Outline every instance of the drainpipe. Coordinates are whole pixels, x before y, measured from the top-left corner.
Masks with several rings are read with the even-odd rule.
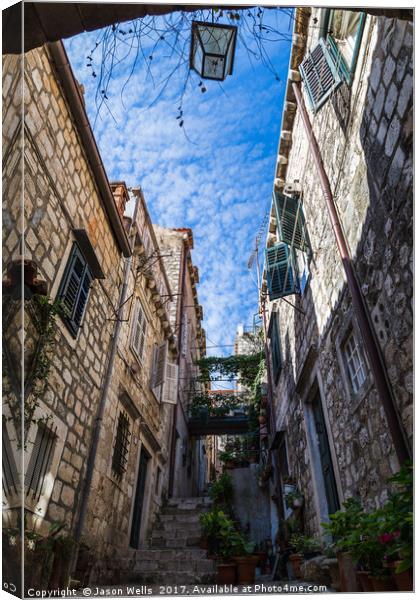
[[[407,442],[400,421],[399,415],[395,407],[387,376],[374,331],[357,278],[355,273],[344,233],[342,229],[331,189],[329,180],[325,170],[320,152],[302,96],[300,87],[296,82],[292,82],[293,91],[296,98],[299,112],[302,118],[310,149],[319,176],[321,188],[324,196],[339,252],[342,260],[355,312],[360,328],[372,372],[380,400],[383,406],[386,418],[398,459],[401,465],[410,457]]]
[[[101,428],[114,368],[119,339],[122,323],[129,278],[132,261],[132,254],[134,246],[134,237],[130,239],[131,247],[131,255],[125,261],[122,286],[120,292],[117,316],[115,323],[113,335],[110,346],[108,361],[93,429],[92,440],[88,457],[84,484],[81,497],[79,513],[74,532],[74,536],[76,543],[76,549],[72,564],[71,573],[75,572],[79,549],[79,544],[86,518],[88,503],[90,495],[94,469],[99,443]],[[133,190],[137,197],[129,238],[133,233],[133,226],[136,222],[139,200],[137,190]]]
[[[178,333],[178,345],[179,367],[180,367],[182,355],[181,356],[182,336],[184,323],[183,322],[184,293],[186,268],[187,264],[187,254],[185,246],[185,242],[183,239],[183,246],[182,251],[183,255],[182,262],[183,263],[182,270],[180,290],[181,294],[180,299],[178,319],[179,326]],[[171,443],[170,468],[169,475],[169,489],[168,493],[171,498],[173,496],[175,463],[176,453],[176,436],[177,418],[178,404],[175,403],[173,413],[172,438]],[[180,377],[178,377],[177,392],[177,396],[179,399],[180,385]]]

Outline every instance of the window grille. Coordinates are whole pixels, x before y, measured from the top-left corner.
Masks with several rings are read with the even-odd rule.
[[[274,194],[274,203],[276,214],[278,236],[279,240],[298,250],[304,251],[309,248],[309,244],[308,239],[301,201],[299,197],[291,197],[275,191]]]
[[[350,378],[353,390],[356,394],[361,389],[367,377],[366,369],[360,348],[353,332],[351,332],[344,345],[344,352],[348,368]]]
[[[294,265],[293,261],[293,257],[287,244],[280,243],[266,249],[267,281],[270,301],[296,293],[296,286]]]
[[[304,59],[299,68],[312,110],[317,111],[342,82],[342,78],[337,61],[334,56],[330,51],[330,46],[322,37],[312,52]]]
[[[63,278],[60,285],[58,296],[62,303],[64,315],[64,320],[73,336],[76,337],[77,333],[82,321],[86,307],[90,288],[93,277],[90,269],[84,257],[80,251],[76,243],[74,242],[70,255]]]
[[[128,459],[129,442],[131,434],[129,420],[128,416],[122,411],[120,411],[116,434],[112,464],[112,469],[118,478],[121,479],[126,470],[126,466]]]
[[[145,347],[147,328],[147,323],[146,318],[141,305],[140,301],[138,300],[134,316],[133,327],[131,342],[131,346],[140,362],[143,360],[143,356]]]
[[[4,496],[8,496],[14,493],[18,493],[19,483],[19,477],[16,464],[14,457],[12,448],[6,425],[4,422],[2,428],[2,481]]]
[[[55,443],[57,438],[56,433],[57,427],[53,430],[40,423],[38,428],[34,444],[27,469],[25,476],[26,495],[38,501],[41,495],[47,473],[48,473],[51,465]]]

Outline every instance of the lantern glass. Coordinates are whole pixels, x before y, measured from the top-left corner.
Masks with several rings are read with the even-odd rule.
[[[190,61],[190,67],[196,70],[202,78],[209,79],[224,80],[228,74],[232,73],[237,30],[235,26],[196,22],[192,22],[192,39]]]

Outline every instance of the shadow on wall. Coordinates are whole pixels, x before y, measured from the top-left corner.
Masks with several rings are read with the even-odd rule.
[[[389,378],[407,436],[412,439],[413,315],[411,301],[413,294],[412,252],[413,246],[413,23],[392,19],[378,18],[377,43],[373,53],[372,64],[360,134],[360,138],[366,163],[370,202],[355,260],[356,269],[382,352]]]

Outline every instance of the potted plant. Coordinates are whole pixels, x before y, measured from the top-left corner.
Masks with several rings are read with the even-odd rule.
[[[334,541],[334,545],[337,551],[337,556],[340,575],[340,588],[342,592],[360,591],[360,587],[357,580],[356,572],[350,551],[352,544],[349,538],[350,533],[355,531],[359,528],[362,511],[361,501],[351,498],[344,502],[344,509],[330,515],[330,523],[323,523],[324,528]]]
[[[295,550],[307,560],[316,556],[320,554],[321,550],[321,546],[320,542],[317,538],[303,535],[304,534],[295,534],[291,537],[290,541]]]
[[[233,535],[231,541],[233,548],[233,558],[236,564],[237,570],[237,583],[242,584],[251,584],[255,583],[255,569],[259,561],[259,557],[253,554],[255,548],[255,544],[251,542],[247,542],[240,532],[236,531]]]
[[[225,472],[220,475],[220,477],[212,483],[210,490],[210,496],[213,502],[214,506],[224,507],[228,507],[232,504],[234,492],[232,477]]]
[[[237,573],[237,567],[235,562],[232,558],[234,547],[232,540],[235,534],[235,531],[233,527],[233,522],[229,526],[222,528],[219,535],[220,542],[219,549],[219,554],[217,562],[217,584],[235,584]]]
[[[211,557],[219,554],[221,540],[225,531],[232,531],[233,527],[233,523],[221,509],[216,508],[206,513],[200,514],[200,521],[203,537],[207,538],[208,542],[208,552]]]

